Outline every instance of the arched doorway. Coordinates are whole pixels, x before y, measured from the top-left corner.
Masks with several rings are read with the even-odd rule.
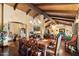
[[[4,30],[8,32],[12,32],[14,34],[18,34],[21,28],[24,28],[26,31],[26,24],[25,24],[21,22],[17,22],[14,21],[7,23],[7,26],[5,23]]]

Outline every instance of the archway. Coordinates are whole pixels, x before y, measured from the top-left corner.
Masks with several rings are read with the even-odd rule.
[[[12,22],[8,22],[6,26],[6,23],[4,26],[4,31],[11,32],[14,34],[18,34],[21,28],[24,28],[26,31],[26,24],[25,24],[21,22],[11,21]]]

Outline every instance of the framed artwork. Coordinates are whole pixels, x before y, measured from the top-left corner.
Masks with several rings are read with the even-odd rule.
[[[34,31],[40,31],[40,27],[36,26],[34,27]]]
[[[59,29],[59,32],[65,32],[65,30],[66,29],[63,28]]]

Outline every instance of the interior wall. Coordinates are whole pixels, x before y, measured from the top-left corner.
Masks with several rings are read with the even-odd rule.
[[[29,31],[31,31],[33,29],[32,27],[34,26],[29,24],[31,19],[31,21],[34,20],[33,17],[29,15],[26,15],[26,13],[20,10],[17,9],[15,11],[14,8],[6,4],[4,4],[4,25],[5,27],[4,28],[5,31],[7,29],[8,32],[8,27],[7,26],[9,22],[21,22],[21,23],[27,24],[27,21],[29,26]],[[16,29],[16,25],[13,25],[13,28],[11,28],[11,30],[9,30],[14,32],[13,29],[16,29],[16,31],[15,32],[19,30]],[[40,18],[42,18],[41,16]],[[21,28],[21,26],[20,27]],[[12,27],[12,26],[11,27]],[[23,26],[22,26],[23,27]],[[19,27],[18,27],[19,28]]]
[[[27,17],[25,12],[22,11],[17,9],[15,11],[14,8],[6,4],[4,4],[4,27],[7,23],[8,25],[8,22],[20,22],[24,24],[26,24],[28,19],[30,19],[31,16],[29,16]],[[14,29],[16,29],[16,27],[17,26],[13,25]],[[20,28],[22,27],[24,26],[20,26]],[[18,31],[17,29],[16,31]],[[7,27],[6,26],[6,28],[7,28]],[[19,28],[19,27],[18,26],[18,28]]]
[[[9,6],[6,4],[4,4],[4,24],[5,24],[12,21],[21,22],[26,24],[26,13],[23,12],[17,9],[15,10],[14,11],[13,7]]]
[[[20,31],[20,29],[21,27],[26,28],[26,25],[17,23],[11,23],[10,26],[10,33],[11,31],[14,35],[16,33],[17,35]],[[16,29],[15,30],[15,28],[16,28]]]
[[[72,26],[62,25],[58,24],[56,25],[52,25],[52,27],[51,27],[55,35],[56,33],[56,36],[59,32],[59,29],[64,28],[65,30],[66,35],[71,35],[72,37]]]

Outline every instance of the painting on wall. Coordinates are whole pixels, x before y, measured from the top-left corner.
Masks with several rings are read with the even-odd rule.
[[[36,26],[34,27],[34,31],[40,31],[40,27]]]
[[[63,28],[59,29],[59,32],[65,32],[65,30],[66,29]]]

